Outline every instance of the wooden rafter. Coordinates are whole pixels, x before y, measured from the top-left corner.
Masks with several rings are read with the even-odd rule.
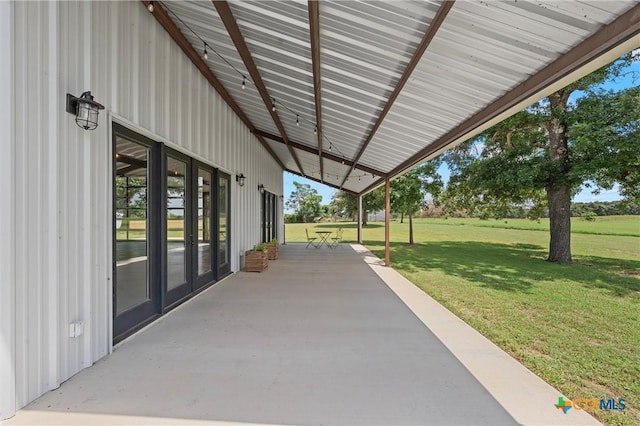
[[[357,195],[358,194],[354,191],[350,190],[341,188],[337,185],[329,182],[322,182],[318,179],[314,177],[301,174],[301,173],[289,169],[285,169],[285,171],[304,178],[307,179],[326,185],[335,189],[341,190],[345,192],[349,193],[353,195]]]
[[[289,144],[294,148],[316,155],[318,155],[325,159],[341,163],[349,167],[353,166],[354,164],[351,160],[326,152],[320,153],[318,149],[295,141],[289,140]],[[256,135],[284,144],[284,140],[282,137],[259,130],[255,130]],[[386,173],[376,169],[360,164],[358,164],[354,167],[359,170],[379,176],[386,176]]]
[[[315,110],[316,114],[318,151],[320,170],[320,180],[324,181],[323,158],[323,140],[321,100],[321,85],[320,62],[320,40],[319,13],[319,2],[316,0],[308,0],[308,10],[310,30],[310,38],[312,66],[314,89]]]
[[[539,93],[613,49],[631,39],[640,35],[640,5],[636,5],[611,23],[603,27],[591,36],[504,95],[471,117],[425,148],[421,150],[396,167],[388,174],[389,178],[395,177],[429,157],[457,142],[466,140],[471,137],[474,131],[509,110],[531,99]],[[384,179],[379,179],[360,192],[365,194],[384,183]]]
[[[294,150],[289,144],[288,136],[280,119],[276,111],[272,107],[274,106],[273,99],[269,94],[242,34],[228,3],[224,1],[211,0],[218,13],[236,49],[252,79],[261,97],[277,128],[284,140],[293,158],[301,173],[304,175],[304,170]]]
[[[155,2],[152,14],[161,25],[210,84],[246,126],[253,132],[256,129],[249,119],[222,84],[215,76],[211,70],[183,34],[166,12],[159,2]],[[259,142],[282,169],[286,168],[281,160],[264,139],[258,136]],[[149,0],[141,0],[145,7],[149,4]]]
[[[390,110],[393,104],[401,92],[415,68],[418,64],[424,53],[435,36],[441,25],[454,4],[455,0],[443,1],[438,11],[429,26],[426,32],[390,96],[385,106],[378,117],[374,125],[359,150],[353,161],[357,164]],[[353,166],[345,176],[341,186],[343,186],[353,171]]]

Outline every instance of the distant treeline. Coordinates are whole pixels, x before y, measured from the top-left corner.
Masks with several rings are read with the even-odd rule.
[[[571,208],[572,217],[581,216],[585,213],[592,212],[599,216],[624,215],[640,215],[640,203],[626,203],[622,201],[612,201],[609,202],[572,203]]]
[[[590,202],[586,203],[582,202],[576,203],[575,201],[571,206],[571,213],[572,217],[599,216],[626,215],[640,215],[640,204],[621,201],[612,201],[608,202]],[[464,211],[455,211],[457,212],[446,211],[442,206],[435,206],[431,204],[428,209],[420,211],[420,217],[424,218],[459,217],[457,218],[476,217],[483,219],[496,218],[487,212],[482,211],[471,214]],[[513,208],[506,212],[504,218],[526,218],[530,217],[530,212],[528,208],[519,206]],[[542,211],[542,217],[548,218],[548,211]]]

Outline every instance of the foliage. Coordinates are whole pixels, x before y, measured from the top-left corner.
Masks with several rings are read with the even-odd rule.
[[[367,218],[368,212],[374,212],[386,209],[385,208],[385,191],[384,187],[380,187],[365,195],[362,199],[362,222],[365,227],[367,224]]]
[[[357,212],[357,197],[350,193],[340,190],[333,193],[330,205],[333,209],[334,214],[343,218],[351,218],[355,219]]]
[[[293,183],[296,188],[291,194],[287,202],[287,207],[294,211],[299,221],[306,223],[313,222],[315,218],[320,217],[322,212],[321,207],[322,196],[318,194],[317,190],[313,189],[309,184],[304,184],[294,181]]]
[[[614,201],[610,202],[600,202],[578,203],[572,203],[571,210],[573,216],[581,216],[583,212],[588,211],[594,212],[599,216],[624,215],[640,215],[640,203],[632,203],[625,201]]]
[[[629,200],[640,201],[640,88],[634,87],[616,92],[603,90],[602,83],[613,80],[629,70],[629,66],[634,60],[631,55],[625,55],[619,60],[550,95],[537,103],[496,125],[446,154],[445,158],[452,172],[447,189],[442,199],[449,211],[465,209],[481,217],[506,218],[514,209],[524,208],[531,219],[541,218],[548,209],[551,219],[557,226],[552,226],[549,260],[560,261],[571,261],[569,223],[570,197],[576,193],[583,184],[608,189],[618,182],[624,196]],[[577,99],[572,103],[570,95],[575,92]]]
[[[260,251],[264,252],[268,251],[268,247],[266,243],[262,243],[262,244],[255,245],[252,250],[253,251]]]
[[[581,219],[587,221],[595,221],[597,217],[597,214],[593,212],[585,212],[581,214]]]
[[[426,198],[429,194],[436,200],[443,186],[442,180],[437,171],[441,163],[441,159],[434,159],[420,165],[420,166],[391,181],[391,208],[394,212],[408,215],[411,225],[414,214],[424,208],[428,208],[428,203]],[[409,243],[413,245],[413,229],[410,225]]]

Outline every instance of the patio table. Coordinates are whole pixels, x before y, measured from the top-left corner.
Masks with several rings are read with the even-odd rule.
[[[315,233],[319,235],[319,242],[317,248],[320,248],[323,244],[329,248],[331,248],[331,247],[328,241],[327,242],[328,238],[332,233],[332,231],[315,231],[317,232]]]

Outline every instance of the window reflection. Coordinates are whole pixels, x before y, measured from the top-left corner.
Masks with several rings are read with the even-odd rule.
[[[120,314],[150,299],[148,280],[148,168],[149,148],[117,136],[116,143],[116,184],[115,188],[116,260],[116,313]]]
[[[186,255],[185,250],[187,242],[185,241],[186,217],[186,182],[185,178],[187,167],[184,162],[169,156],[167,158],[167,180],[166,184],[167,190],[167,225],[167,269],[168,273],[167,280],[167,289],[170,290],[178,286],[183,284],[187,281],[186,272]]]

